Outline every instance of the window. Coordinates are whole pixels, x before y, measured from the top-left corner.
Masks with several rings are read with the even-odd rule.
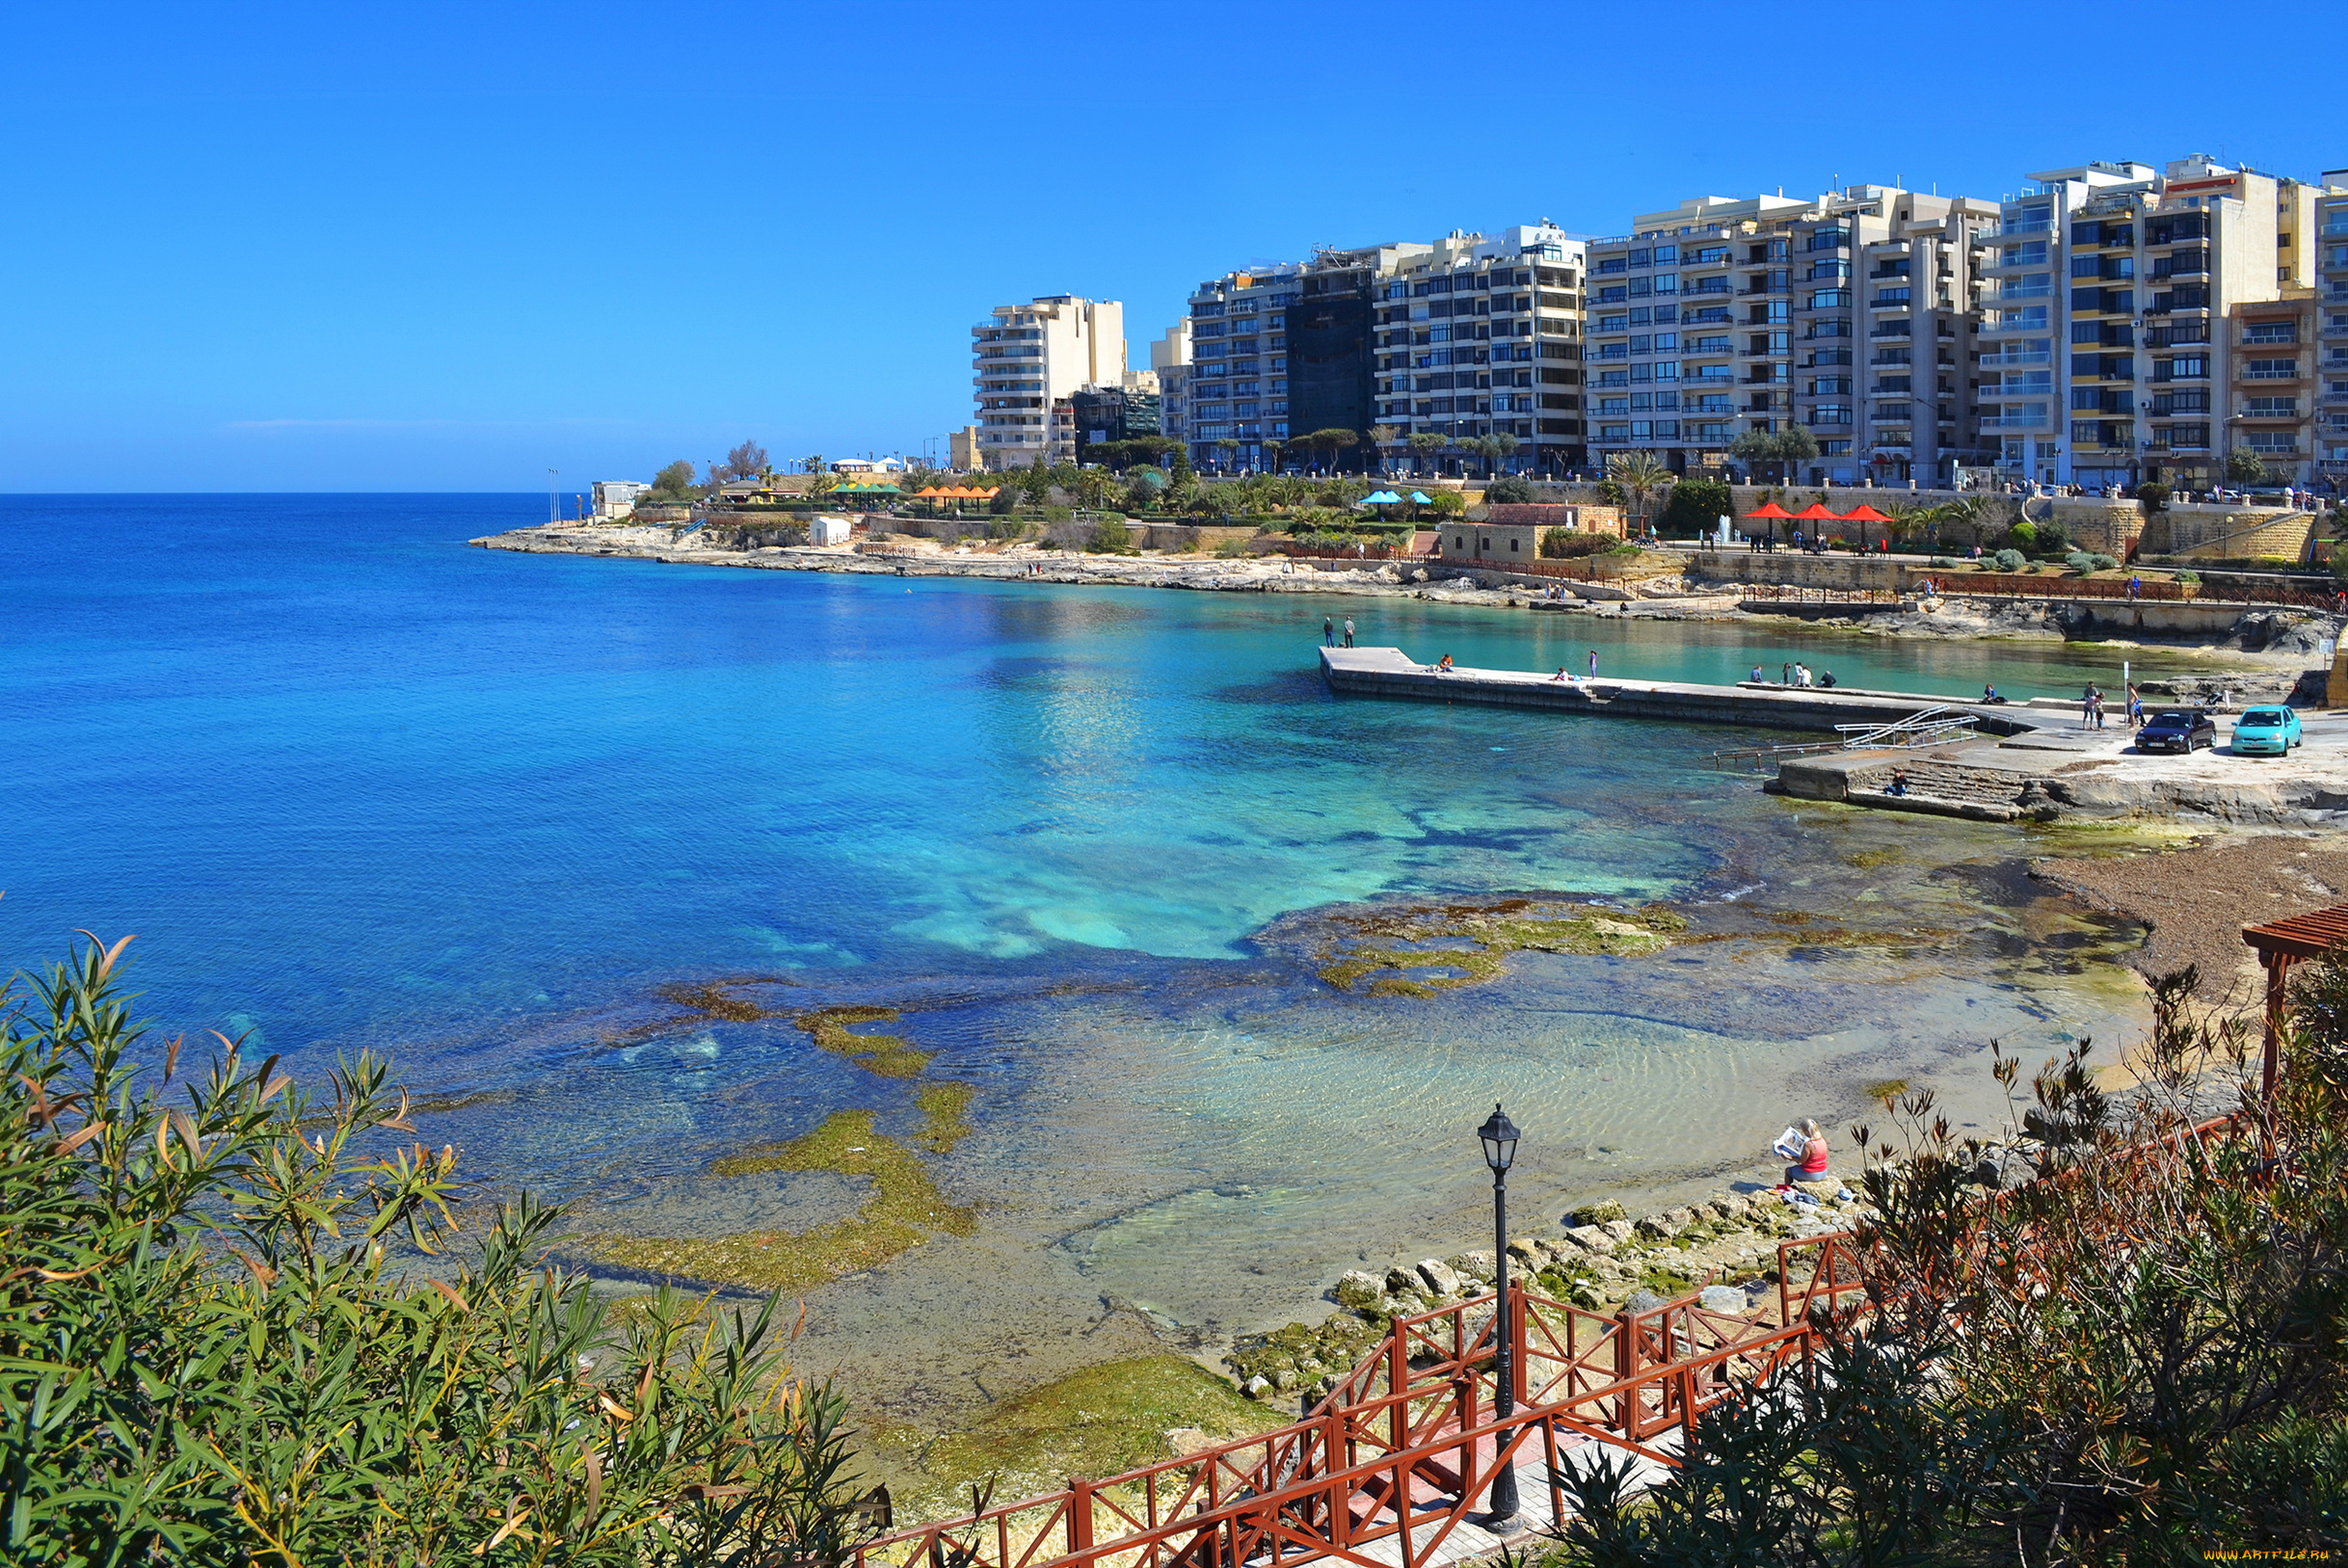
[[[1830,289],[1812,292],[1808,298],[1808,309],[1846,307],[1852,304],[1851,290],[1843,289]]]
[[[1599,439],[1603,440],[1624,440],[1629,439],[1629,426],[1625,424],[1610,424],[1599,426]]]
[[[2243,412],[2245,417],[2261,418],[2296,417],[2296,398],[2291,396],[2276,397],[2252,397],[2245,400]]]
[[[1724,244],[1690,248],[1686,257],[1686,264],[1693,266],[1700,266],[1724,263],[1728,260],[1729,249]]]
[[[1851,406],[1842,404],[1820,404],[1813,409],[1807,423],[1814,427],[1846,425],[1853,422],[1853,412]]]
[[[2297,379],[2297,362],[2295,359],[2273,359],[2263,358],[2247,360],[2243,376],[2248,380],[2284,380]]]
[[[1909,304],[1911,291],[1907,287],[1878,289],[1874,294],[1872,303],[1876,307],[1896,306],[1904,306]]]
[[[1810,379],[1806,385],[1809,396],[1847,394],[1852,390],[1850,377],[1821,377]]]
[[[1651,250],[1643,248],[1630,250],[1627,254],[1628,265],[1635,268],[1644,268],[1651,265],[1653,258]]]
[[[2047,260],[2047,244],[2043,240],[2022,244],[2006,246],[2001,250],[1999,265],[2007,267],[2040,265]]]
[[[2249,344],[2279,344],[2295,343],[2297,339],[2295,319],[2276,321],[2255,321],[2247,323],[2244,341]]]
[[[2159,380],[2189,379],[2206,378],[2208,374],[2208,361],[2205,356],[2179,357],[2154,360],[2154,379]]]

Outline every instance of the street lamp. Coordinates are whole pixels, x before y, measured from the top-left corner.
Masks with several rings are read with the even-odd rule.
[[[1506,1211],[1506,1180],[1521,1134],[1496,1102],[1494,1112],[1478,1130],[1486,1162],[1494,1174],[1494,1211],[1497,1282],[1495,1327],[1497,1348],[1494,1416],[1503,1421],[1513,1413],[1513,1352],[1509,1298],[1508,1240]],[[1500,1528],[1512,1524],[1520,1508],[1513,1465],[1500,1460],[1512,1436],[1505,1426],[1495,1436],[1495,1465],[1489,1492],[1489,1527]]]

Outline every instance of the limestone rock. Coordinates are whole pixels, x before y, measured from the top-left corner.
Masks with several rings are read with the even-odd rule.
[[[1521,1237],[1510,1240],[1508,1249],[1509,1257],[1526,1268],[1535,1270],[1545,1265],[1555,1255],[1552,1245],[1541,1239],[1531,1237]]]
[[[1490,1249],[1478,1249],[1454,1255],[1445,1261],[1464,1280],[1472,1280],[1487,1284],[1497,1278],[1497,1273],[1494,1254]]]
[[[1176,1458],[1189,1457],[1216,1445],[1201,1428],[1194,1426],[1183,1426],[1166,1430],[1164,1437],[1171,1452]]]
[[[1665,1298],[1646,1289],[1640,1289],[1631,1292],[1623,1304],[1625,1310],[1634,1314],[1646,1312],[1665,1305]]]
[[[1461,1280],[1456,1271],[1442,1260],[1427,1259],[1417,1262],[1416,1272],[1428,1290],[1437,1296],[1455,1297],[1461,1293]]]
[[[1662,1217],[1674,1234],[1686,1228],[1694,1222],[1696,1216],[1693,1209],[1686,1208],[1677,1208],[1666,1211]]]
[[[1632,1227],[1634,1234],[1642,1238],[1658,1241],[1668,1240],[1675,1233],[1677,1228],[1669,1223],[1666,1217],[1659,1215],[1648,1215],[1641,1218]]]
[[[1595,1222],[1598,1229],[1608,1236],[1617,1248],[1634,1235],[1634,1226],[1626,1218],[1618,1217],[1611,1220]]]
[[[1706,1287],[1699,1294],[1698,1302],[1704,1311],[1725,1314],[1740,1314],[1747,1310],[1748,1299],[1746,1291],[1738,1288],[1721,1285]]]
[[[1260,1399],[1274,1392],[1274,1388],[1270,1381],[1260,1374],[1248,1379],[1241,1391],[1249,1397]]]
[[[1425,1288],[1414,1269],[1398,1264],[1387,1269],[1384,1282],[1386,1290],[1393,1293],[1415,1292]]]
[[[1608,1200],[1584,1205],[1570,1211],[1566,1216],[1576,1227],[1603,1225],[1613,1221],[1626,1220],[1629,1216],[1619,1202]]]
[[[2030,1161],[2020,1154],[2013,1150],[1994,1148],[1987,1151],[1972,1172],[1972,1180],[1979,1184],[2000,1190],[2010,1190],[2025,1184],[2034,1179],[2036,1173]]]
[[[1595,1225],[1574,1227],[1564,1233],[1565,1239],[1585,1253],[1600,1256],[1611,1255],[1616,1240],[1605,1228]]]
[[[1340,1278],[1332,1293],[1338,1304],[1354,1309],[1377,1307],[1383,1291],[1383,1281],[1364,1270],[1347,1270]]]

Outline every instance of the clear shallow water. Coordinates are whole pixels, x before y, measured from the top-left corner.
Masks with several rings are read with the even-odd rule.
[[[38,963],[78,927],[142,934],[136,976],[168,1027],[247,1030],[302,1065],[362,1043],[395,1049],[418,1087],[490,1098],[441,1120],[479,1174],[585,1200],[604,1224],[728,1229],[800,1222],[840,1202],[818,1182],[717,1184],[699,1175],[712,1155],[863,1105],[909,1131],[907,1092],[818,1052],[784,1023],[699,1025],[613,1048],[617,1027],[661,1016],[653,986],[707,974],[784,974],[812,999],[907,1005],[906,1033],[978,1091],[973,1139],[937,1168],[949,1192],[989,1206],[981,1233],[826,1292],[818,1331],[877,1388],[913,1342],[932,1345],[944,1398],[974,1361],[1129,1298],[1214,1329],[1290,1316],[1356,1251],[1469,1238],[1480,1187],[1465,1129],[1503,1093],[1545,1150],[1523,1179],[1530,1207],[1613,1183],[1718,1182],[1798,1110],[1854,1107],[1852,1081],[1965,1059],[1990,1035],[2106,1031],[2129,997],[2093,975],[2030,971],[2045,937],[2086,936],[1981,870],[2014,848],[1989,830],[1803,812],[1701,769],[1738,732],[1330,698],[1314,672],[1321,615],[1353,616],[1364,641],[1475,664],[1551,669],[1597,647],[1605,674],[1718,681],[1798,655],[1857,686],[2060,693],[2117,672],[2092,651],[1755,639],[1732,627],[1643,625],[1324,596],[1229,596],[694,569],[470,550],[461,541],[543,516],[535,496],[0,499],[0,672],[12,740],[0,761],[0,960]],[[1409,1005],[1333,997],[1261,931],[1323,904],[1565,889],[1629,899],[1744,897],[1933,927],[1929,953],[1811,956],[1722,944],[1661,964],[1523,956],[1508,982]],[[1888,843],[1905,858],[1862,875],[1848,856]]]

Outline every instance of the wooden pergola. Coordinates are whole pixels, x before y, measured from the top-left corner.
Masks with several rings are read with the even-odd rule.
[[[2286,1015],[2287,974],[2293,963],[2321,957],[2348,946],[2348,904],[2243,928],[2243,941],[2257,952],[2260,965],[2267,971],[2261,1092],[2271,1102],[2276,1091],[2280,1044]]]

